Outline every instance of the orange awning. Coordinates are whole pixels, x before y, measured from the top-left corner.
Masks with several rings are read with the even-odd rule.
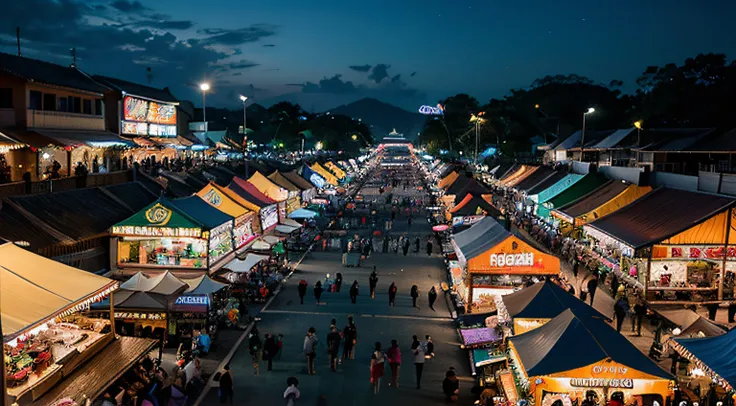
[[[451,185],[456,181],[459,176],[457,172],[458,171],[454,171],[447,176],[439,181],[438,186],[438,187],[443,189],[450,186]]]
[[[532,167],[527,167],[523,168],[524,170],[514,175],[513,179],[507,179],[502,183],[509,187],[512,187],[518,184],[536,172],[539,167],[537,165]]]
[[[516,236],[511,235],[485,252],[470,259],[467,264],[469,272],[486,274],[543,275],[558,275],[560,271],[560,262],[557,257],[543,252],[533,247]]]

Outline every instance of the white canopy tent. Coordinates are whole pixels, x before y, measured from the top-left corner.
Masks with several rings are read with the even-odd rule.
[[[223,289],[229,285],[214,280],[210,278],[206,275],[203,275],[194,279],[187,279],[183,280],[190,286],[185,292],[185,294],[211,294]]]
[[[146,277],[142,272],[138,272],[130,279],[120,286],[121,289],[140,292],[153,293],[165,295],[169,295],[173,294],[187,286],[187,284],[169,272],[166,272],[151,278]]]
[[[233,272],[240,273],[244,273],[248,272],[256,265],[262,261],[269,259],[269,255],[261,255],[257,254],[249,253],[244,260],[236,259],[229,263],[225,268],[229,269]]]

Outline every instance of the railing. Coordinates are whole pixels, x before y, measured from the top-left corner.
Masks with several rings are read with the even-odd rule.
[[[105,129],[103,116],[52,111],[34,110],[28,109],[26,113],[27,115],[27,128],[34,128],[65,129],[74,130],[87,130],[102,131]]]
[[[42,194],[56,192],[66,191],[79,188],[107,186],[129,182],[133,180],[133,175],[132,170],[127,170],[101,174],[89,174],[84,183],[76,176],[44,181],[31,182],[30,186],[30,190],[26,190],[26,186],[25,182],[16,182],[0,185],[0,199],[7,197],[31,194]]]

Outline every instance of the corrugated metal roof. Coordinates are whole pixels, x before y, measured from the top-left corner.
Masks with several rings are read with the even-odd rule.
[[[71,67],[59,65],[35,59],[27,58],[5,53],[0,53],[0,70],[12,75],[31,81],[35,82],[91,92],[101,94],[111,89],[95,81],[90,77],[79,69]]]
[[[642,151],[671,152],[683,151],[694,146],[700,141],[715,131],[713,128],[675,128],[673,129],[647,129],[642,132],[642,137],[648,141],[647,145],[641,148]]]
[[[626,189],[629,185],[622,182],[612,180],[590,193],[572,202],[557,209],[559,211],[564,213],[572,218],[574,218],[589,212],[614,198]]]
[[[101,83],[114,89],[120,90],[133,96],[138,96],[159,101],[172,103],[176,103],[179,101],[166,89],[161,89],[115,78],[98,75],[94,75],[93,79]]]
[[[620,142],[629,135],[637,130],[634,128],[630,128],[628,129],[621,129],[617,130],[597,143],[591,146],[590,148],[597,149],[604,149],[618,147]]]

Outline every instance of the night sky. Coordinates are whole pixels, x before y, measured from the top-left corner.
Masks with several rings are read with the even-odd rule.
[[[607,84],[612,79],[624,80],[623,91],[635,91],[635,80],[647,65],[660,65],[670,62],[682,63],[685,58],[704,52],[726,53],[730,58],[736,57],[736,0],[604,0],[600,1],[384,0],[363,1],[349,0],[179,0],[139,1],[7,0],[0,7],[0,50],[15,53],[15,27],[20,25],[24,56],[70,64],[69,48],[76,47],[79,67],[89,73],[104,74],[159,87],[169,86],[177,97],[202,105],[195,84],[206,79],[212,85],[207,105],[237,106],[241,92],[260,104],[269,105],[281,99],[301,103],[306,110],[319,111],[365,97],[372,97],[410,109],[462,91],[484,102],[493,97],[502,97],[511,88],[526,87],[535,79],[550,74],[576,73]]]

